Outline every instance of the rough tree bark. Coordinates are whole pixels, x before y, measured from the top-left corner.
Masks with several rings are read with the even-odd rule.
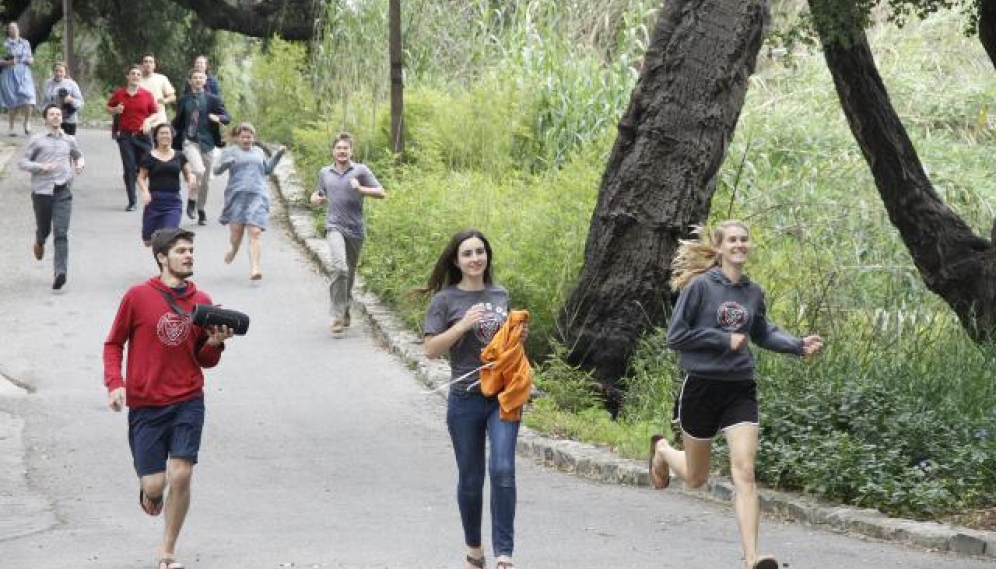
[[[401,16],[401,0],[390,0],[389,7],[389,51],[390,71],[391,139],[392,149],[400,163],[403,159],[405,145],[403,116],[404,118],[404,67]]]
[[[753,72],[769,15],[768,1],[668,0],[663,8],[627,111],[618,125],[618,135],[605,170],[587,238],[584,264],[577,284],[560,315],[560,331],[571,363],[590,370],[608,392],[613,393],[616,380],[627,371],[628,361],[642,333],[650,327],[664,325],[671,296],[669,291],[670,265],[680,239],[688,236],[692,226],[706,221],[719,170],[742,109],[749,76]]]
[[[317,0],[262,0],[232,4],[222,0],[169,0],[179,5],[194,11],[205,25],[215,30],[225,30],[253,37],[269,37],[276,34],[287,40],[306,41],[314,37],[316,24],[325,3]],[[22,36],[29,40],[34,47],[47,41],[63,14],[62,0],[8,0],[0,5],[0,22],[17,21],[21,24]],[[84,21],[90,16],[106,13],[101,7],[110,0],[88,0],[76,3],[76,11]]]
[[[53,28],[63,19],[63,0],[47,0],[43,1],[21,0],[15,0],[2,3],[0,10],[0,23],[5,24],[12,21],[18,22],[22,37],[28,40],[33,48],[47,41],[51,34]]]
[[[996,3],[989,0],[982,0],[979,4],[977,25],[979,38],[980,42],[987,53],[992,63],[996,66]]]
[[[891,222],[898,230],[926,286],[941,297],[954,311],[965,329],[976,342],[993,341],[994,303],[996,296],[996,259],[991,241],[977,235],[935,192],[880,77],[864,31],[859,27],[848,28],[848,21],[813,18],[824,50],[824,55],[850,128],[869,166]],[[815,15],[834,0],[810,0],[810,6]],[[849,30],[849,40],[839,32]],[[836,17],[849,15],[836,12]]]
[[[325,2],[320,2],[313,0],[264,0],[253,2],[239,2],[237,6],[221,0],[171,0],[175,3],[193,10],[206,25],[217,30],[226,30],[253,37],[268,37],[277,34],[286,40],[310,40],[314,36],[316,23]]]

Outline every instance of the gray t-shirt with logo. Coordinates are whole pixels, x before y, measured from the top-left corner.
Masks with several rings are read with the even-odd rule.
[[[482,365],[480,354],[507,318],[508,308],[508,291],[501,286],[490,284],[480,291],[466,291],[453,286],[446,287],[435,294],[430,301],[423,327],[425,335],[437,335],[443,333],[464,316],[468,309],[479,304],[485,306],[486,314],[476,325],[453,345],[449,352],[452,380],[468,374],[458,382],[452,385],[450,389],[457,391],[467,391],[467,387],[478,380],[479,372],[474,371]],[[471,391],[478,392],[480,386],[475,386]]]

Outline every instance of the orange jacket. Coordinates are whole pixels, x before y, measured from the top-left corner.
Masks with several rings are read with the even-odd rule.
[[[531,366],[526,356],[522,340],[522,335],[529,318],[528,310],[512,310],[505,322],[482,352],[481,359],[484,364],[494,364],[480,371],[480,385],[482,394],[489,397],[498,394],[500,406],[500,419],[508,421],[519,421],[521,417],[521,407],[529,399],[533,383]]]

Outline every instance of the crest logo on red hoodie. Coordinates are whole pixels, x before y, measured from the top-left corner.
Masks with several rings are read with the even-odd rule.
[[[170,346],[177,346],[185,342],[190,333],[191,327],[189,319],[170,311],[163,314],[157,324],[157,333],[158,337],[163,344]]]

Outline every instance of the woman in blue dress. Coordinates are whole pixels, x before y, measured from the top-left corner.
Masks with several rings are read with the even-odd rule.
[[[272,173],[287,148],[282,146],[268,158],[261,148],[255,146],[255,128],[249,123],[243,122],[231,130],[238,144],[227,146],[213,167],[213,173],[217,176],[228,169],[229,177],[224,195],[224,207],[219,221],[230,226],[230,248],[223,259],[229,265],[237,254],[245,234],[249,235],[250,280],[258,280],[262,278],[260,261],[262,232],[268,227],[270,204],[267,176]]]
[[[9,134],[15,137],[14,122],[19,110],[24,116],[23,128],[26,135],[31,132],[29,123],[32,109],[36,102],[36,92],[30,66],[33,62],[32,50],[29,42],[20,37],[19,28],[17,22],[10,22],[7,27],[7,36],[4,43],[6,53],[0,63],[2,70],[0,74],[0,104],[7,109],[9,124]]]
[[[146,246],[151,246],[152,235],[158,228],[179,227],[182,208],[182,200],[180,194],[180,178],[183,174],[189,187],[196,192],[197,186],[197,179],[182,153],[172,148],[173,130],[169,123],[162,123],[153,127],[152,134],[155,145],[152,150],[144,155],[141,161],[137,180],[141,198],[144,204],[142,230],[142,239]]]

